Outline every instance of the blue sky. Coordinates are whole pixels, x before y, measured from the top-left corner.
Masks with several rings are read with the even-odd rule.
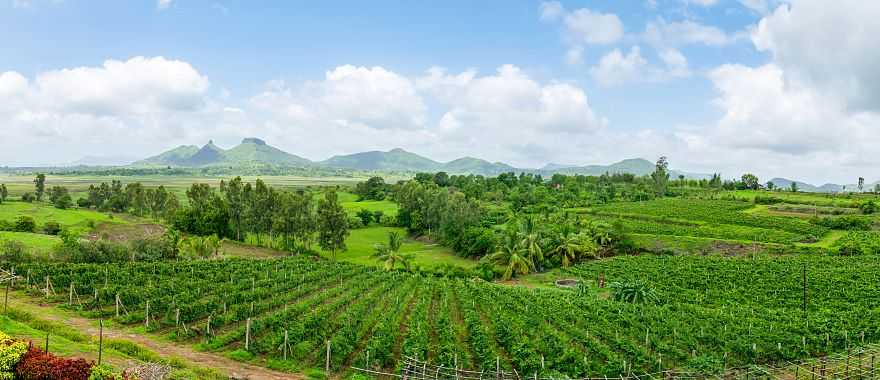
[[[872,99],[836,89],[849,77],[862,78],[863,53],[838,63],[850,70],[838,77],[818,69],[829,62],[800,62],[794,48],[801,42],[788,31],[817,29],[815,17],[828,13],[821,1],[743,0],[518,1],[358,2],[144,0],[140,1],[0,0],[0,73],[7,73],[5,86],[23,91],[16,109],[0,110],[0,116],[29,136],[28,144],[52,144],[51,155],[20,144],[0,153],[0,164],[69,162],[86,155],[139,157],[180,144],[201,144],[211,138],[228,147],[249,134],[266,138],[270,143],[315,160],[355,151],[401,147],[442,160],[468,155],[525,166],[540,166],[547,162],[600,163],[631,157],[670,156],[675,167],[734,175],[750,169],[766,176],[798,175],[813,180],[842,180],[868,167],[865,153],[840,150],[851,142],[804,127],[829,121],[855,125],[852,134],[865,133],[865,117],[873,121]],[[768,102],[783,109],[804,88],[817,93],[834,92],[840,106],[806,121],[783,120],[792,127],[776,127],[781,120],[766,120]],[[872,14],[876,8],[848,0],[840,4],[832,30],[861,22],[858,13]],[[827,162],[827,168],[847,167],[837,175],[820,175],[792,162]],[[752,104],[741,104],[750,91],[784,96]],[[743,83],[773,84],[776,77],[779,88],[741,88]],[[867,102],[869,114],[849,112],[850,107]],[[108,68],[107,61],[119,62],[119,72]],[[819,146],[821,141],[835,141],[836,147]],[[862,40],[843,48],[860,49]],[[767,128],[785,133],[768,135]],[[145,69],[156,76],[138,74]]]

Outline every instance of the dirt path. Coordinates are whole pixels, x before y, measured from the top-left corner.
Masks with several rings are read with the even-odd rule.
[[[135,343],[151,350],[163,356],[175,356],[201,367],[213,369],[233,378],[255,380],[293,379],[300,380],[306,378],[299,374],[290,374],[275,371],[265,368],[235,361],[215,353],[201,352],[195,351],[190,347],[169,342],[162,342],[147,336],[123,331],[117,328],[104,326],[104,338],[126,340]],[[99,330],[94,320],[76,316],[69,312],[63,315],[53,312],[36,313],[40,318],[66,325],[92,337],[94,340],[98,340]],[[51,305],[38,304],[19,296],[13,298],[10,293],[10,306],[27,310],[54,309]]]

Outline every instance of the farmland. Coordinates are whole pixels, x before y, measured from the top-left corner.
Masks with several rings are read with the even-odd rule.
[[[12,289],[17,302],[46,304],[81,318],[108,320],[130,332],[239,362],[286,372],[319,373],[325,369],[330,342],[329,375],[348,375],[354,366],[395,373],[406,356],[440,366],[479,371],[503,370],[549,377],[615,376],[673,370],[716,373],[728,368],[788,361],[842,351],[857,345],[880,342],[877,261],[880,245],[875,216],[861,207],[877,197],[863,194],[845,202],[842,197],[687,188],[668,191],[676,196],[655,196],[645,192],[645,179],[593,183],[581,178],[553,178],[567,184],[563,189],[532,175],[489,178],[424,176],[393,185],[371,179],[356,185],[253,185],[235,177],[221,187],[176,183],[133,184],[115,189],[120,212],[100,203],[62,210],[43,202],[6,201],[0,211],[8,221],[27,214],[40,225],[53,221],[95,242],[71,242],[40,233],[0,232],[0,239],[19,241],[35,251],[61,250],[64,255],[47,255],[36,263],[10,262],[20,276]],[[162,184],[180,197],[180,204],[164,213],[138,206],[138,190]],[[553,286],[558,278],[578,281],[573,289]],[[146,226],[153,232],[144,240],[137,232]],[[213,238],[219,248],[202,250]]]
[[[698,359],[721,365],[725,358],[730,366],[775,360],[786,360],[840,349],[860,341],[878,341],[880,320],[871,311],[878,307],[877,264],[873,257],[805,257],[744,259],[683,257],[620,257],[575,267],[568,271],[590,283],[601,271],[609,281],[651,280],[663,301],[655,305],[635,305],[604,299],[599,291],[593,297],[570,291],[514,288],[466,280],[434,278],[300,257],[260,261],[234,260],[160,264],[20,266],[17,270],[30,278],[32,296],[45,297],[44,291],[33,285],[48,276],[57,294],[48,299],[93,318],[109,318],[125,324],[146,325],[146,331],[265,365],[294,364],[293,368],[321,367],[326,340],[333,346],[332,369],[342,370],[353,362],[363,362],[369,350],[371,367],[392,369],[403,354],[452,367],[454,359],[465,368],[490,369],[500,357],[503,366],[525,372],[541,371],[540,359],[543,355],[547,370],[576,375],[610,375],[624,371],[647,372],[660,365],[671,368],[692,365]],[[808,267],[808,315],[802,313],[802,269]],[[285,331],[289,341],[288,362],[283,361]],[[116,316],[116,295],[123,310]]]

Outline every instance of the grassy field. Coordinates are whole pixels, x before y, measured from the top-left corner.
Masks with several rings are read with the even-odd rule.
[[[382,211],[384,215],[395,216],[397,215],[398,205],[390,200],[374,201],[357,201],[357,196],[354,194],[346,192],[340,192],[338,195],[340,203],[350,215],[353,215],[362,209],[365,209],[372,212],[378,211]]]
[[[344,252],[337,252],[337,260],[358,264],[376,266],[381,264],[375,259],[371,257],[377,244],[387,242],[387,234],[394,231],[406,237],[406,233],[403,228],[389,227],[373,227],[352,230],[350,235],[346,242],[348,250]],[[428,268],[433,268],[443,265],[451,265],[466,268],[471,268],[477,265],[477,261],[456,256],[451,249],[435,244],[429,244],[406,238],[400,252],[414,255],[413,265]],[[330,257],[330,253],[321,251],[321,256]]]
[[[118,223],[122,224],[130,222],[131,217],[117,217],[112,215],[91,210],[79,209],[58,209],[47,203],[30,203],[15,201],[7,201],[0,205],[0,220],[13,222],[20,216],[30,216],[35,220],[38,229],[48,222],[56,222],[62,225],[62,227],[69,229],[79,234],[83,234],[91,230],[97,225],[105,223]]]
[[[61,241],[58,237],[42,234],[16,232],[0,231],[0,241],[11,240],[21,242],[35,253],[45,253],[52,249],[52,248]]]

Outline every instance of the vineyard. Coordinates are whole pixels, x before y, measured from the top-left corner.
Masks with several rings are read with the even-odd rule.
[[[880,341],[878,263],[871,257],[799,257],[748,259],[643,256],[611,258],[568,269],[589,284],[601,273],[610,281],[643,280],[656,288],[662,302],[655,304],[635,304],[610,300],[604,290],[580,291],[510,287],[477,281],[428,277],[303,257],[259,261],[235,260],[166,263],[18,265],[15,270],[23,277],[13,286],[90,317],[114,320],[211,351],[226,352],[239,359],[284,368],[324,368],[329,341],[331,371],[345,371],[355,364],[379,370],[395,370],[403,358],[411,357],[441,366],[475,370],[503,369],[543,375],[600,376],[653,372],[663,369],[692,368],[708,371],[754,363],[788,360],[841,350],[858,342]],[[802,311],[803,267],[808,273],[808,304],[806,317]]]
[[[588,211],[600,219],[619,223],[630,232],[663,235],[689,236],[737,240],[752,240],[773,243],[791,243],[815,240],[829,232],[828,228],[820,226],[799,218],[755,215],[743,212],[753,206],[750,202],[668,198],[643,202],[625,202],[600,205]]]

